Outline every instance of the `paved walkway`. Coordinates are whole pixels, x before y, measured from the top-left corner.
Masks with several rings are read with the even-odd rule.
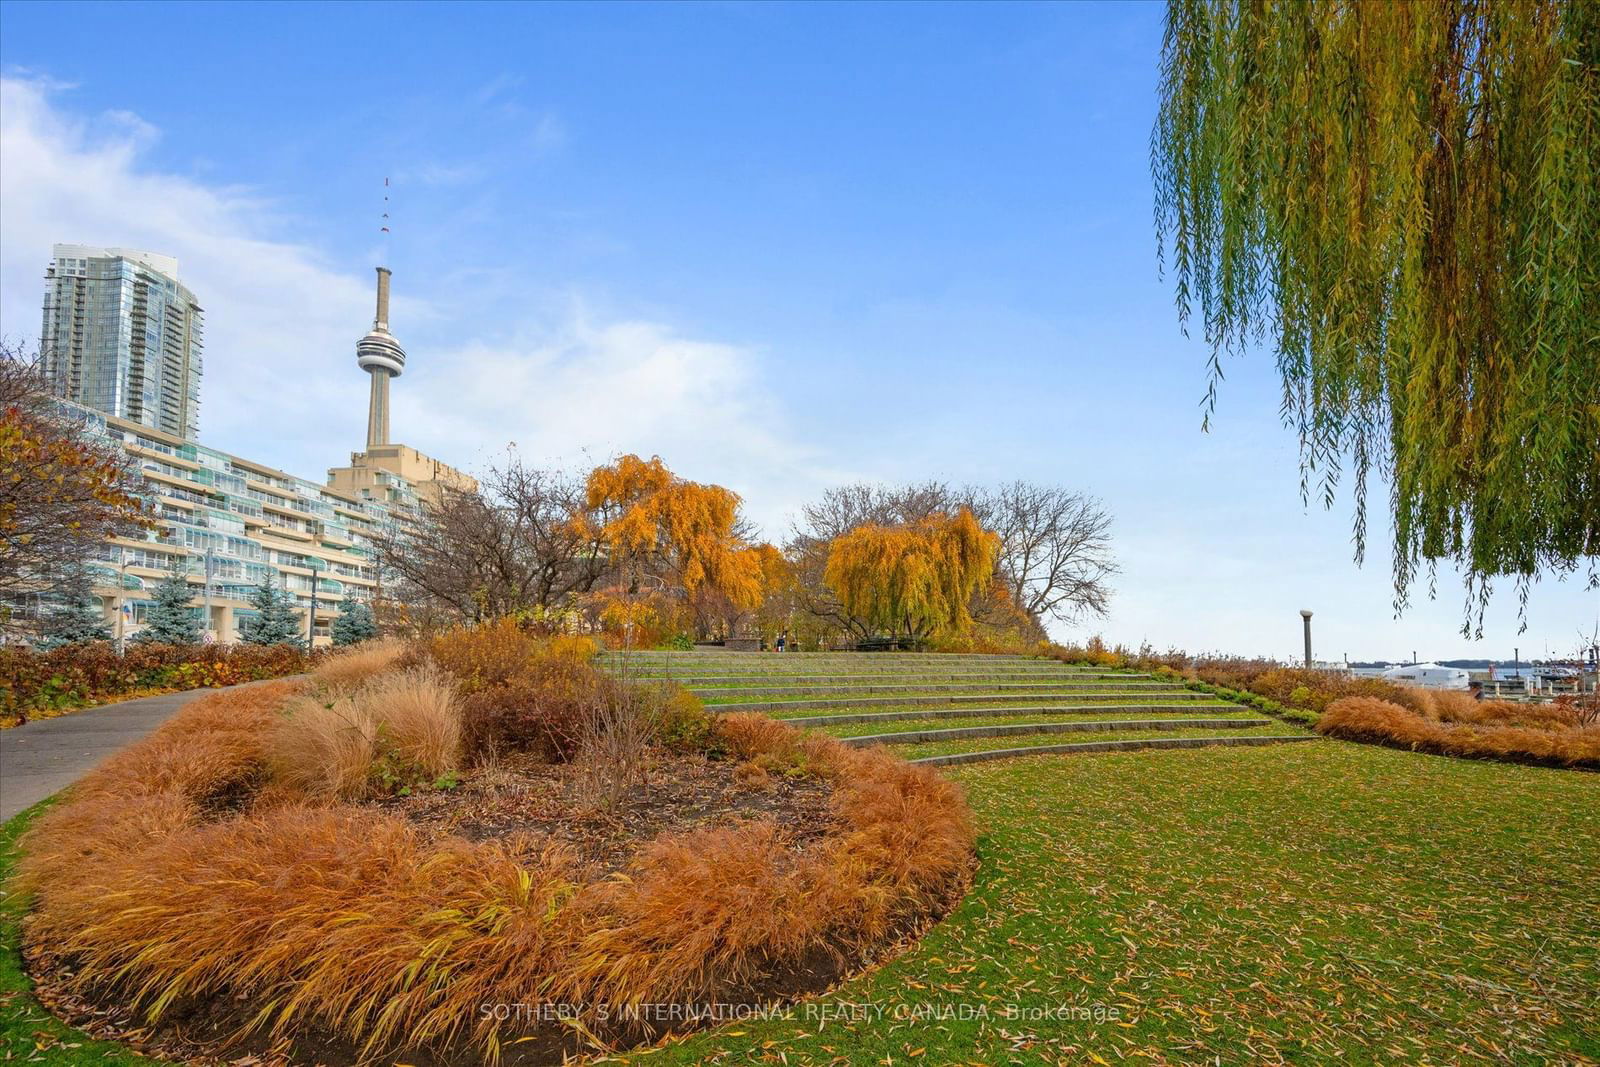
[[[118,750],[146,735],[188,702],[218,689],[199,689],[120,702],[32,722],[0,732],[0,821],[6,820],[66,787]]]

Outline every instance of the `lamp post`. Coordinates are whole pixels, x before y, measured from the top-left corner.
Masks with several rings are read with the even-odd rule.
[[[213,573],[213,548],[209,546],[205,550],[204,563],[203,610],[203,625],[202,640],[208,643],[212,633],[211,606],[211,581]]]
[[[117,655],[122,656],[125,651],[125,634],[126,624],[124,619],[127,560],[126,548],[118,544],[118,561],[119,561],[117,586],[115,643]]]
[[[320,568],[320,561],[314,557],[309,557],[309,568],[312,572],[311,581],[311,596],[308,623],[308,629],[307,652],[314,651],[315,633],[315,617],[317,608],[318,576]]]
[[[1309,669],[1312,665],[1312,649],[1311,620],[1314,613],[1308,609],[1301,609],[1300,614],[1303,620],[1304,652],[1304,666]]]
[[[128,564],[125,547],[118,544],[119,560],[116,605],[115,647],[118,657],[125,654],[126,634],[126,591],[128,578],[127,571]],[[132,576],[133,580],[142,591],[145,587],[144,580],[137,576]]]

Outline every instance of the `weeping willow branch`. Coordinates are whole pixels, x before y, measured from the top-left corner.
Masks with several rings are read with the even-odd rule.
[[[1353,483],[1356,560],[1365,554],[1369,479],[1390,485],[1397,612],[1419,574],[1447,560],[1467,576],[1467,630],[1480,629],[1493,578],[1512,575],[1523,600],[1537,575],[1587,569],[1590,587],[1600,586],[1600,58],[1600,4],[1589,0],[1442,0],[1294,3],[1170,0],[1162,57],[1159,116],[1152,137],[1156,228],[1186,330],[1196,308],[1211,347],[1206,422],[1213,412],[1225,356],[1270,344],[1282,379],[1281,415],[1301,440],[1302,494],[1331,506],[1343,474]]]

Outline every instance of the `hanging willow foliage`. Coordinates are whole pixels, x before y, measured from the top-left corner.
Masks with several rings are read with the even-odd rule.
[[[968,606],[974,594],[993,577],[1001,542],[997,534],[982,528],[969,508],[962,507],[954,516],[938,513],[902,526],[860,525],[835,539],[829,552],[824,579],[847,611],[885,634],[915,638],[966,633],[973,626]]]
[[[1342,470],[1353,475],[1357,561],[1365,551],[1368,475],[1379,474],[1391,484],[1397,610],[1420,570],[1451,560],[1468,578],[1468,624],[1480,631],[1493,577],[1514,575],[1525,606],[1529,582],[1542,571],[1566,573],[1586,564],[1590,587],[1600,585],[1600,63],[1600,4],[1589,0],[1458,0],[1289,3],[1170,0],[1162,61],[1159,116],[1152,137],[1158,239],[1171,253],[1181,319],[1197,304],[1212,351],[1205,409],[1210,420],[1223,356],[1265,342],[1276,349],[1284,422],[1300,434],[1303,493],[1332,504]]]
[[[752,610],[761,600],[762,558],[738,534],[740,496],[721,486],[696,483],[676,476],[658,456],[646,461],[632,453],[591,472],[586,483],[586,502],[595,517],[579,516],[574,520],[585,530],[597,529],[618,564],[630,574],[630,583],[636,585],[642,572],[663,570],[673,586],[692,598],[710,589],[721,595],[738,610]]]

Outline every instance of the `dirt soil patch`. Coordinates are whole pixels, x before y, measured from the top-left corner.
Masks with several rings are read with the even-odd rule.
[[[592,880],[623,870],[640,847],[657,836],[759,819],[777,823],[797,853],[828,834],[836,823],[830,807],[831,783],[812,776],[767,775],[758,785],[741,779],[735,762],[696,755],[659,755],[651,761],[643,782],[631,786],[613,810],[600,810],[580,800],[572,764],[551,765],[523,755],[465,773],[455,787],[384,799],[376,805],[388,813],[407,819],[429,835],[456,835],[475,842],[499,838],[532,855],[555,843],[571,848]]]

